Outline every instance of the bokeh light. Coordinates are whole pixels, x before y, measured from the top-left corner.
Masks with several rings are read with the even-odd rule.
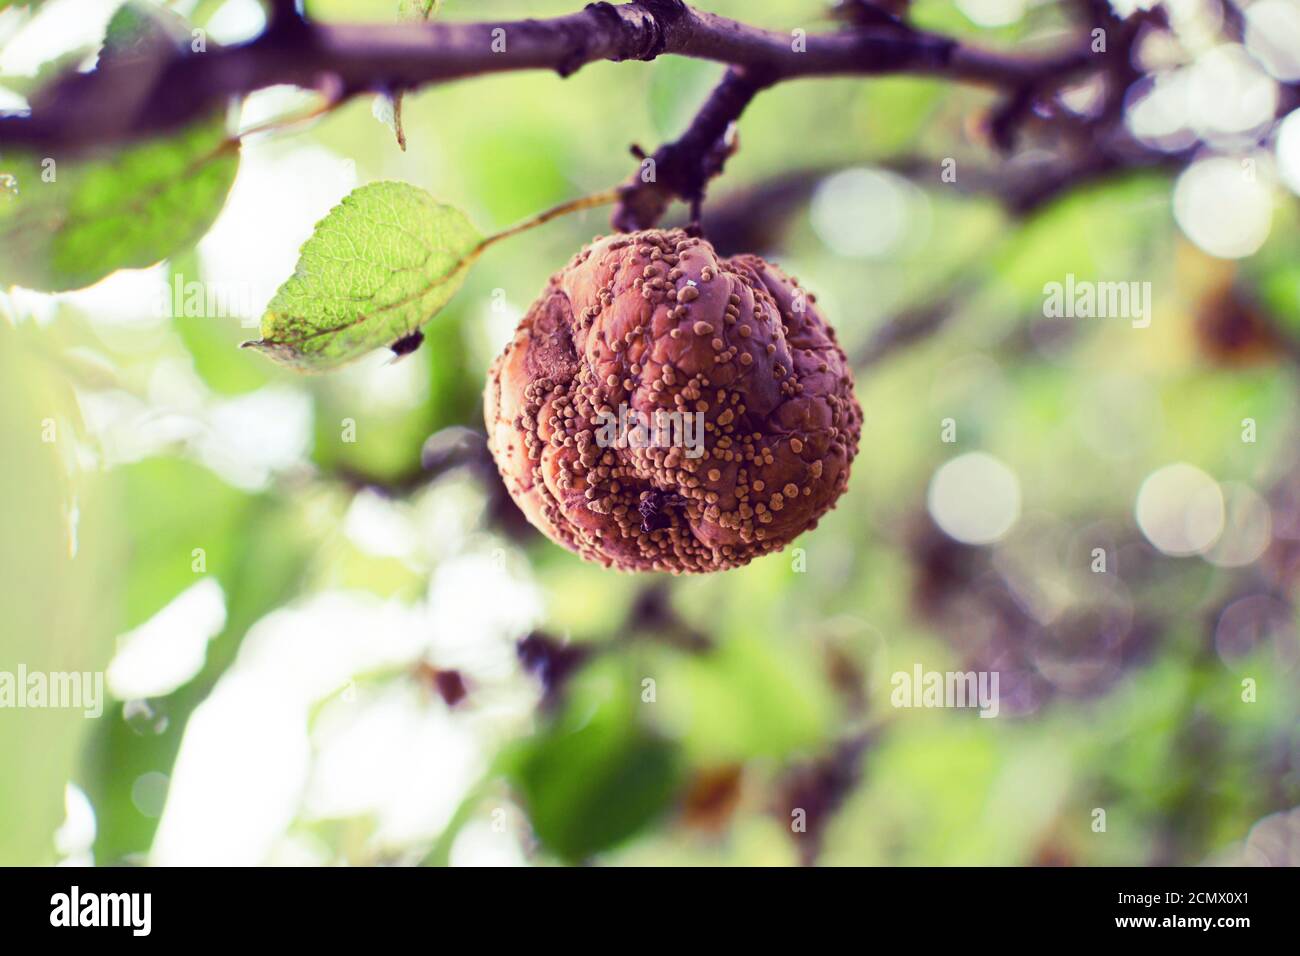
[[[1222,258],[1240,258],[1251,255],[1263,245],[1270,231],[1273,212],[1272,192],[1261,176],[1253,174],[1253,167],[1232,157],[1215,157],[1196,162],[1180,175],[1174,191],[1174,215],[1180,227],[1188,238],[1207,253]]]
[[[1300,80],[1300,5],[1293,0],[1256,0],[1246,7],[1245,14],[1246,29],[1245,42],[1250,51],[1276,78],[1290,82]]]
[[[1276,153],[1278,172],[1281,179],[1295,194],[1300,195],[1300,108],[1289,113],[1279,125],[1276,135]]]
[[[906,179],[891,172],[867,168],[853,168],[830,176],[819,185],[812,198],[810,213],[813,227],[823,242],[838,255],[855,258],[877,259],[895,253],[904,246],[921,242],[928,231],[929,201],[921,191]]]
[[[956,7],[973,23],[982,27],[999,27],[1015,23],[1023,17],[1027,0],[956,0]]]
[[[1163,553],[1172,556],[1187,556],[1205,553],[1217,540],[1224,530],[1225,512],[1223,496],[1219,485],[1205,471],[1185,463],[1177,463],[1160,468],[1147,477],[1138,492],[1135,512],[1138,525],[1148,540]]]
[[[1277,101],[1277,86],[1245,49],[1236,44],[1222,44],[1201,55],[1190,69],[1190,75],[1186,90],[1189,114],[1193,127],[1204,137],[1212,139],[1218,134],[1238,134],[1261,129],[1273,120]]]
[[[1222,486],[1225,503],[1225,522],[1222,536],[1206,556],[1210,562],[1221,567],[1240,567],[1251,564],[1261,557],[1272,541],[1272,524],[1271,511],[1267,501],[1249,485],[1238,482],[1225,482]]]
[[[187,589],[141,626],[119,638],[117,651],[107,669],[106,679],[109,690],[119,699],[128,700],[163,696],[177,689],[199,672],[205,660],[208,642],[220,632],[226,621],[225,596],[219,583],[214,578],[204,578]]]
[[[978,545],[991,544],[1003,538],[1012,527],[1020,515],[1021,497],[1019,482],[1014,472],[994,456],[981,452],[972,452],[957,457],[942,465],[935,473],[929,485],[928,505],[931,516],[943,531],[960,542]]]

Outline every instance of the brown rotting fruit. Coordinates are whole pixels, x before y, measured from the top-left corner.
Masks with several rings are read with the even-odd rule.
[[[720,260],[709,243],[679,230],[650,230],[594,240],[552,278],[492,367],[484,399],[488,442],[508,490],[532,523],[557,543],[590,560],[625,570],[697,573],[733,568],[781,548],[815,524],[845,490],[863,420],[845,355],[811,297],[776,267],[751,254]],[[679,424],[677,431],[645,435],[625,425]]]

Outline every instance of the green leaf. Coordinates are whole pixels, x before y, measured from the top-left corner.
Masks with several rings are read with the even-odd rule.
[[[223,117],[201,121],[168,138],[152,140],[115,152],[67,160],[16,153],[0,157],[0,285],[19,285],[50,293],[89,286],[120,268],[145,268],[188,249],[207,231],[221,209],[237,172],[240,144],[227,135]]]
[[[662,685],[670,684],[678,690],[655,708],[660,724],[680,739],[686,752],[700,762],[720,764],[756,758],[784,758],[816,749],[830,737],[835,727],[836,711],[813,664],[803,659],[792,659],[784,648],[751,632],[722,642],[713,653],[702,655],[674,655],[655,665]],[[737,620],[758,619],[739,608],[732,611]]]
[[[334,368],[411,335],[436,314],[457,291],[480,248],[481,236],[460,210],[441,204],[421,188],[398,182],[377,182],[354,190],[320,222],[302,248],[295,272],[278,290],[262,320],[260,340],[245,344],[263,350],[274,360],[307,372]]]
[[[502,754],[503,768],[514,790],[518,793],[538,838],[551,851],[568,862],[579,862],[621,843],[643,830],[670,808],[682,782],[682,762],[679,746],[644,727],[638,718],[640,684],[629,670],[594,668],[581,677],[563,714],[535,735]]]
[[[85,673],[84,691],[94,690],[93,673],[103,670],[112,655],[112,594],[124,564],[107,543],[117,529],[98,474],[69,474],[68,465],[75,453],[75,395],[56,367],[44,359],[43,344],[0,321],[0,446],[5,449],[5,467],[0,469],[0,577],[3,584],[3,623],[0,627],[0,672],[15,676],[24,667],[28,674]],[[0,815],[0,866],[47,865],[56,861],[54,833],[63,819],[63,793],[68,781],[80,782],[76,769],[81,746],[98,722],[85,708],[46,707],[28,708],[2,707],[0,711]]]
[[[154,615],[201,576],[194,568],[194,548],[202,548],[204,567],[215,573],[225,565],[251,500],[247,494],[225,483],[205,467],[180,458],[156,457],[122,467],[114,475],[124,485],[119,506],[124,523],[126,543],[122,560],[130,562],[131,573],[124,591],[125,604],[122,631],[136,627]],[[194,501],[204,502],[201,510],[191,507]]]
[[[134,556],[167,550],[188,573],[189,548],[196,542],[209,543],[208,570],[220,582],[227,599],[227,626],[208,645],[205,663],[196,677],[165,697],[147,701],[153,717],[128,719],[124,702],[112,702],[90,733],[79,779],[96,809],[95,861],[103,865],[117,865],[144,857],[152,844],[159,818],[143,814],[135,803],[135,782],[146,773],[171,774],[189,718],[236,656],[247,630],[261,617],[289,599],[297,589],[314,544],[303,522],[287,501],[270,493],[249,497],[227,489],[211,511],[207,506],[214,477],[201,476],[194,465],[174,459],[156,459],[121,469],[114,475],[123,487],[125,527],[135,531],[130,566],[131,581],[154,576],[160,566],[157,559],[138,564]],[[154,492],[162,517],[151,522],[155,526],[174,525],[176,530],[164,529],[165,539],[154,542],[150,525],[141,523],[132,503]],[[205,501],[204,508],[184,510],[184,502]],[[206,528],[204,522],[215,521],[218,527]]]
[[[275,380],[279,370],[264,362],[252,361],[238,349],[248,330],[235,322],[213,321],[204,310],[202,315],[173,314],[170,326],[188,351],[196,372],[213,391],[223,395],[247,394]],[[202,271],[197,254],[193,251],[171,259],[169,263],[169,288],[174,287],[176,279],[200,275]]]
[[[103,46],[99,60],[100,64],[164,57],[181,53],[189,43],[189,31],[187,21],[177,13],[146,0],[130,0],[118,9],[107,25]]]
[[[372,104],[372,114],[376,120],[387,127],[395,135],[398,146],[404,151],[406,147],[405,136],[401,118],[402,93],[398,93],[391,96],[384,94],[377,94]]]
[[[72,158],[17,153],[0,156],[0,284],[17,284],[45,291],[62,291],[90,285],[119,268],[143,268],[188,249],[208,230],[223,205],[238,167],[239,143],[228,136],[223,110],[189,126],[175,134],[113,152],[102,151]],[[130,0],[117,10],[107,26],[98,64],[158,60],[184,55],[189,31],[185,19],[150,0]]]
[[[398,6],[399,16],[404,19],[418,21],[428,21],[439,13],[443,0],[399,0]]]

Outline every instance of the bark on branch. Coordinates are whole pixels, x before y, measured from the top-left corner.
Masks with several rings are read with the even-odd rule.
[[[247,43],[195,53],[179,52],[162,64],[153,61],[107,64],[89,73],[68,75],[33,101],[30,115],[0,117],[0,147],[72,150],[165,132],[239,96],[280,83],[327,90],[343,99],[367,92],[397,92],[489,73],[541,69],[567,76],[592,61],[648,60],[671,54],[721,62],[767,83],[807,76],[902,73],[933,75],[1003,89],[1019,89],[1046,76],[1066,76],[1089,65],[1091,54],[1083,47],[1040,56],[1002,54],[970,47],[951,39],[888,22],[808,35],[799,45],[787,34],[764,30],[693,8],[678,0],[639,0],[623,4],[593,3],[580,12],[551,19],[464,23],[333,25],[312,23],[278,9],[267,30]]]

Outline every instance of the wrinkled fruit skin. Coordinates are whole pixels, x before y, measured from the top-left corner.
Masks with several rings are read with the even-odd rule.
[[[651,230],[595,240],[558,273],[523,318],[512,341],[493,364],[485,391],[485,413],[489,445],[511,495],[534,525],[557,543],[590,560],[624,570],[701,573],[737,567],[782,547],[815,524],[845,490],[863,422],[848,365],[832,330],[794,280],[755,255],[720,260],[708,242],[676,230]],[[704,412],[703,454],[692,459],[684,447],[617,447],[599,412],[618,416],[620,404],[650,420],[655,411]]]

